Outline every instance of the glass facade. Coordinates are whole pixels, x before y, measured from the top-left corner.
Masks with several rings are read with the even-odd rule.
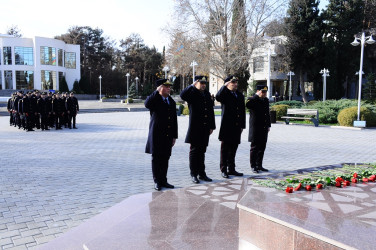
[[[58,72],[58,75],[59,79],[58,77],[59,81],[59,86],[60,84],[61,83],[64,76],[64,73],[62,72]]]
[[[64,67],[63,66],[63,50],[62,49],[58,49],[58,66]]]
[[[65,52],[65,67],[67,68],[76,69],[76,53],[72,52]]]
[[[56,80],[56,72],[54,71],[50,71],[42,70],[41,73],[41,80],[42,84],[41,88],[44,90],[55,89],[55,90],[57,89]]]
[[[33,54],[33,48],[31,47],[15,47],[15,64],[18,65],[34,65]]]
[[[16,71],[16,89],[34,89],[34,72],[32,71]]]
[[[56,49],[51,47],[40,46],[40,63],[43,65],[51,65],[56,66]]]
[[[3,51],[4,65],[12,65],[12,52],[11,47],[3,47]]]
[[[3,79],[2,75],[2,71],[0,69],[0,89],[3,89],[2,84],[2,77]]]
[[[13,89],[13,76],[12,71],[7,71],[9,70],[5,71],[4,72],[5,88],[6,89]]]

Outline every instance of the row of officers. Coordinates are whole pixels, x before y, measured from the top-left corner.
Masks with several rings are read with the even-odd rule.
[[[34,131],[34,129],[48,130],[55,127],[56,131],[63,127],[71,129],[76,129],[76,117],[79,110],[79,106],[77,98],[74,96],[74,92],[66,93],[39,92],[38,89],[34,91],[27,91],[25,94],[22,90],[12,94],[11,98],[8,99],[7,108],[10,118],[10,125],[26,131]]]
[[[271,126],[269,110],[269,101],[266,96],[268,88],[262,85],[258,85],[256,94],[245,101],[244,96],[238,89],[238,79],[232,75],[225,79],[225,83],[214,98],[221,103],[222,112],[221,125],[218,138],[221,142],[220,159],[220,169],[222,178],[229,178],[229,175],[240,176],[244,175],[236,170],[235,159],[238,146],[241,142],[241,135],[246,126],[246,113],[244,109],[248,108],[250,113],[249,124],[249,134],[248,139],[251,143],[250,156],[250,165],[253,172],[268,171],[262,164],[269,131]],[[168,163],[171,155],[172,149],[178,136],[178,128],[175,101],[171,98],[170,93],[172,83],[165,79],[161,79],[156,82],[157,89],[145,100],[145,107],[150,110],[150,119],[148,139],[145,152],[152,155],[152,170],[154,182],[154,189],[160,191],[162,187],[175,188],[167,180]],[[214,114],[214,104],[210,93],[206,88],[208,83],[205,76],[195,76],[195,82],[181,92],[181,98],[188,103],[190,113],[188,129],[185,142],[190,144],[189,159],[190,174],[192,182],[198,184],[200,180],[211,182],[211,178],[207,176],[205,169],[205,155],[210,136],[216,128]]]

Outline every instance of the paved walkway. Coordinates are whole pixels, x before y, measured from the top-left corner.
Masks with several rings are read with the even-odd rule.
[[[0,178],[0,246],[4,249],[26,249],[48,242],[75,226],[120,202],[129,196],[152,191],[153,185],[150,163],[150,155],[143,153],[147,135],[149,119],[149,112],[116,112],[114,113],[83,113],[78,116],[78,130],[46,131],[25,132],[9,126],[7,117],[0,117],[0,149],[1,155]],[[276,172],[347,162],[376,162],[376,130],[352,130],[323,127],[273,124],[265,156],[264,166]],[[184,141],[189,118],[181,115],[178,119],[179,137],[173,151],[168,174],[169,182],[179,188],[192,186],[189,176],[188,157],[189,146]],[[206,156],[207,175],[217,182],[223,181],[219,172],[219,142],[217,138],[221,118],[217,115],[216,120],[217,128],[211,137]],[[249,166],[249,145],[245,132],[237,156],[237,169],[245,173],[248,178],[251,173]]]

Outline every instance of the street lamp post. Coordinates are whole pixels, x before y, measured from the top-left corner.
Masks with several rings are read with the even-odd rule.
[[[320,75],[321,73],[323,77],[323,101],[326,101],[326,77],[327,77],[331,76],[329,74],[329,70],[324,68],[324,69],[320,71]]]
[[[193,68],[193,83],[195,80],[194,81],[195,78],[195,66],[198,66],[198,63],[195,61],[191,61],[193,62],[189,65]]]
[[[99,100],[101,101],[101,81],[102,77],[100,74],[99,78],[100,88]]]
[[[289,76],[289,101],[291,101],[292,95],[292,86],[291,77],[295,75],[294,72],[290,71],[286,74]]]
[[[127,80],[127,104],[129,104],[129,80],[130,74],[128,73],[126,74]]]
[[[364,47],[365,43],[370,44],[376,43],[375,42],[375,41],[372,37],[372,35],[366,37],[365,34],[365,32],[362,32],[362,34],[360,38],[359,38],[355,36],[355,38],[351,45],[356,46],[361,45],[361,51],[360,64],[360,68],[359,72],[363,72],[362,67],[363,69],[363,63]],[[357,121],[354,121],[353,127],[365,127],[366,125],[366,121],[360,121],[360,112],[361,100],[362,80],[362,75],[363,74],[359,73],[359,82],[358,101],[358,106],[357,117]]]
[[[166,65],[163,69],[163,70],[165,73],[165,79],[167,79],[167,72],[169,71],[169,67]]]
[[[136,91],[138,97],[138,82],[139,78],[137,77],[135,78],[136,82]]]
[[[270,80],[271,76],[271,56],[275,57],[277,53],[271,52],[271,48],[269,46],[268,51],[268,55],[267,53],[268,61],[268,73],[267,84],[268,90],[267,97],[270,99],[272,95],[272,91],[271,78]]]

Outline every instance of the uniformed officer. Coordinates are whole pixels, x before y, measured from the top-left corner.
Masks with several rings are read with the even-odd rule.
[[[52,100],[52,110],[55,117],[55,122],[56,130],[61,129],[62,129],[63,122],[63,118],[65,113],[65,104],[61,98],[60,97],[60,92],[57,92],[55,95],[55,99]]]
[[[15,94],[13,94],[15,93],[11,94],[11,96],[8,100],[7,105],[7,110],[10,116],[10,126],[14,125],[15,123],[14,124],[13,113],[13,103],[15,98]]]
[[[249,125],[249,136],[248,140],[251,142],[250,157],[250,162],[253,173],[257,173],[260,171],[269,171],[262,166],[268,135],[271,125],[269,107],[269,99],[265,96],[267,95],[268,87],[263,85],[257,85],[257,90],[256,94],[252,97],[248,98],[246,105],[250,112]]]
[[[185,142],[190,144],[189,162],[190,166],[190,172],[192,180],[196,184],[200,182],[197,177],[198,175],[201,180],[208,181],[212,181],[212,179],[208,177],[205,171],[205,154],[209,141],[209,137],[216,127],[215,124],[213,103],[210,92],[206,90],[207,80],[205,76],[195,76],[195,82],[183,90],[180,95],[182,99],[188,103],[190,113],[189,120],[189,126],[186,137]]]
[[[216,98],[217,101],[221,102],[222,114],[221,125],[219,133],[219,140],[221,141],[220,166],[221,174],[223,178],[229,178],[228,175],[243,176],[243,173],[240,173],[235,170],[235,158],[238,146],[241,141],[241,133],[246,126],[245,117],[245,108],[244,97],[242,93],[238,91],[238,77],[230,76],[225,79],[225,83],[217,93]]]
[[[175,101],[170,96],[171,86],[172,84],[166,79],[161,79],[156,81],[157,89],[149,96],[147,98],[144,104],[150,111],[150,117],[149,132],[145,152],[152,155],[152,170],[154,182],[154,188],[159,191],[160,191],[162,187],[170,188],[174,188],[174,186],[168,183],[167,180],[168,162],[171,155],[172,147],[173,147],[178,136],[176,105]]]
[[[74,96],[74,92],[72,92],[69,94],[69,98],[67,98],[67,106],[69,106],[68,117],[68,127],[71,128],[72,124],[72,119],[73,121],[73,129],[77,129],[76,124],[76,118],[78,111],[79,113],[79,108],[78,99]]]
[[[51,106],[47,101],[46,94],[47,94],[46,92],[42,92],[41,96],[37,101],[38,113],[40,114],[41,124],[40,122],[42,131],[45,130],[49,130],[48,125],[48,116],[51,112]]]

